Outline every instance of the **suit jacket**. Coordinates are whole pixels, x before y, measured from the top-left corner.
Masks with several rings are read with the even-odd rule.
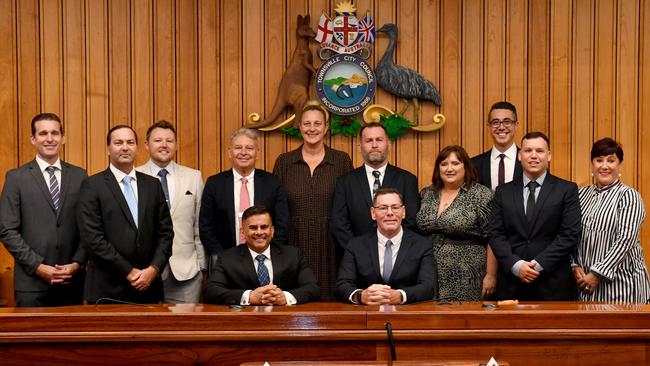
[[[345,248],[351,238],[370,232],[377,227],[372,219],[370,211],[372,204],[372,197],[364,165],[363,165],[337,179],[330,222],[330,230],[340,247]],[[406,207],[406,216],[403,222],[403,227],[417,231],[416,216],[420,206],[420,198],[417,178],[406,170],[387,164],[385,175],[381,187],[397,188],[401,193]]]
[[[571,300],[574,295],[574,285],[570,265],[570,255],[581,237],[581,215],[577,187],[575,183],[564,180],[547,173],[536,201],[532,223],[527,222],[524,209],[522,176],[516,177],[513,181],[497,187],[493,201],[493,208],[489,223],[489,243],[500,265],[498,274],[496,295],[500,299],[512,299],[524,286],[544,300]],[[510,270],[519,259],[527,261],[536,260],[543,268],[540,276],[529,285],[524,285]]]
[[[200,237],[206,251],[210,255],[218,253],[225,249],[233,247],[237,245],[236,221],[234,199],[234,176],[231,169],[210,177],[206,182],[201,205],[199,224]],[[253,205],[263,205],[270,211],[275,231],[274,242],[281,244],[288,244],[289,211],[286,191],[278,177],[261,169],[256,169],[254,176],[254,200]]]
[[[171,200],[170,212],[173,224],[174,234],[172,249],[172,254],[169,260],[170,269],[176,280],[183,281],[194,278],[201,270],[206,268],[204,249],[199,237],[199,213],[204,184],[200,171],[178,164],[172,161],[169,165],[173,164],[175,191],[174,196]],[[138,171],[156,177],[151,170],[151,162],[135,168]]]
[[[491,178],[491,165],[490,167],[492,149],[476,156],[471,159],[473,163],[477,170],[479,177],[479,183],[491,189],[492,185]],[[514,175],[513,176],[514,178],[523,176],[523,170],[520,162],[518,158],[516,158],[515,163]],[[517,148],[517,152],[519,152],[519,148]]]
[[[151,265],[156,266],[162,272],[170,256],[174,234],[169,210],[159,180],[143,173],[136,172],[138,199],[138,226],[136,226],[118,182],[111,170],[107,169],[88,178],[82,183],[77,215],[81,238],[90,256],[85,287],[85,296],[90,304],[103,297],[139,303],[155,303],[162,300],[162,282],[158,275],[147,291],[137,291],[126,278],[133,268],[143,269]]]
[[[79,193],[80,185],[87,175],[85,170],[65,162],[61,161],[60,202],[60,210],[55,210],[48,186],[36,160],[32,161],[7,173],[0,203],[0,239],[15,259],[14,278],[14,289],[20,291],[45,291],[51,286],[34,273],[41,263],[49,265],[64,264],[75,262],[85,265],[87,256],[79,242],[79,233],[75,215]],[[82,300],[83,270],[76,275],[72,285],[79,286],[79,304]]]
[[[436,296],[437,281],[431,241],[405,228],[402,240],[388,283],[384,281],[381,275],[378,251],[378,239],[376,229],[362,236],[355,237],[349,242],[339,268],[336,289],[337,298],[341,301],[348,302],[351,294],[358,289],[365,289],[373,284],[389,284],[391,288],[405,291],[408,303],[430,300]]]
[[[239,304],[243,293],[247,290],[253,290],[260,286],[253,259],[247,245],[240,245],[220,252],[218,256],[217,264],[210,274],[209,281],[205,288],[204,299],[206,303],[233,304]],[[298,248],[286,245],[281,245],[271,242],[271,260],[273,268],[273,283],[281,289],[290,293],[296,298],[298,304],[318,300],[319,294],[319,288],[317,280],[312,270],[300,253]]]

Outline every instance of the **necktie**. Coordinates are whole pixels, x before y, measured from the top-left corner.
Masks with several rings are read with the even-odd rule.
[[[505,154],[500,154],[499,157],[500,159],[498,169],[498,184],[499,186],[505,183],[505,167],[504,160]]]
[[[138,207],[134,192],[132,188],[130,183],[133,178],[127,175],[123,178],[122,182],[124,187],[124,195],[136,226],[138,226]]]
[[[372,173],[372,174],[375,178],[372,189],[372,195],[374,199],[374,197],[378,189],[380,188],[381,184],[379,178],[381,175],[381,174],[378,170],[374,170]]]
[[[258,255],[254,258],[258,261],[258,268],[257,273],[260,285],[263,286],[267,285],[270,283],[270,279],[268,269],[264,263],[266,256],[262,254]]]
[[[50,187],[49,188],[53,204],[56,210],[58,210],[60,206],[60,195],[58,182],[55,173],[56,167],[52,166],[48,166],[46,169],[49,175],[49,183]]]
[[[531,221],[533,216],[535,205],[535,194],[536,188],[540,185],[535,181],[531,181],[527,184],[528,190],[529,188],[529,193],[526,205],[526,217],[529,222]]]
[[[165,169],[160,169],[160,171],[158,171],[158,175],[160,178],[160,183],[163,187],[163,193],[165,193],[165,200],[167,203],[167,207],[171,207],[171,205],[169,201],[169,187],[167,184],[167,174],[169,174],[169,172]]]
[[[250,207],[250,199],[249,192],[247,186],[247,178],[242,176],[241,181],[241,185],[239,202],[240,224],[240,229],[242,224],[241,217],[241,213],[243,213],[246,209]],[[245,238],[240,232],[239,244],[245,243]]]
[[[392,270],[392,244],[391,240],[388,240],[385,245],[386,245],[385,250],[384,256],[383,271],[383,278],[386,283],[389,281]]]
[[[161,183],[165,197],[168,207],[170,207],[170,199],[169,195],[168,184],[166,176],[167,176],[168,172],[166,169],[161,169],[157,174],[160,178]]]

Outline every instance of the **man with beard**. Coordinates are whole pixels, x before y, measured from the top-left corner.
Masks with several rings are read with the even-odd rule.
[[[391,144],[385,126],[375,123],[365,125],[361,130],[359,148],[365,163],[360,167],[338,178],[333,203],[330,230],[338,244],[339,249],[345,249],[351,238],[367,233],[375,228],[375,222],[370,215],[374,195],[379,188],[394,188],[398,190],[404,199],[405,211],[405,218],[403,224],[405,228],[416,231],[416,215],[420,206],[420,199],[417,178],[409,172],[388,163],[388,154]]]
[[[266,207],[271,214],[275,230],[274,241],[279,244],[286,244],[288,240],[289,211],[286,191],[278,177],[270,173],[255,167],[258,150],[258,131],[246,128],[241,128],[234,131],[231,136],[228,152],[233,168],[210,177],[206,181],[202,199],[199,222],[200,237],[207,255],[212,256],[209,264],[214,266],[216,259],[215,255],[225,249],[245,243],[245,239],[240,230],[242,213],[249,207],[254,205]]]
[[[165,303],[199,303],[203,276],[201,271],[206,269],[204,250],[199,237],[199,213],[203,186],[203,182],[200,171],[176,163],[173,159],[177,147],[176,132],[173,125],[169,121],[162,120],[151,125],[147,131],[145,145],[150,155],[150,160],[145,164],[136,168],[136,170],[160,179],[172,219],[174,231],[174,239],[172,247],[172,255],[162,274]]]

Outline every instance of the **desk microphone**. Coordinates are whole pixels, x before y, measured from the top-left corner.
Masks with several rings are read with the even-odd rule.
[[[95,303],[95,305],[98,305],[102,303],[111,304],[123,304],[134,305],[139,306],[146,307],[149,305],[137,303],[106,297],[102,297],[104,298],[99,298]]]
[[[389,345],[391,353],[391,358],[392,362],[397,360],[396,351],[395,347],[393,334],[392,329],[392,324],[389,322],[385,322],[385,326],[387,333]]]

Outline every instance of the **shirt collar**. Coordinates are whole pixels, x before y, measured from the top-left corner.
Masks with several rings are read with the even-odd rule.
[[[128,175],[129,176],[135,181],[137,181],[137,177],[135,171],[136,170],[132,167],[131,171],[127,174],[126,174],[111,164],[109,164],[109,168],[110,170],[113,174],[118,182],[121,183],[124,177]]]
[[[509,148],[504,152],[503,153],[507,158],[513,160],[514,162],[517,158],[517,154],[518,150],[517,145],[513,143],[510,148]],[[491,152],[491,160],[495,160],[499,159],[499,156],[501,153],[497,148],[493,146]]]
[[[303,145],[300,145],[298,148],[288,153],[288,160],[292,163],[304,163],[302,155],[302,151]],[[326,145],[324,145],[325,150],[325,154],[323,159],[320,164],[330,164],[334,166],[333,155],[330,148]]]
[[[388,162],[384,162],[386,163],[381,167],[376,169],[364,163],[365,170],[367,175],[370,176],[372,176],[372,172],[376,170],[380,172],[381,176],[381,177],[385,176],[385,172],[387,168]]]
[[[269,245],[262,253],[258,253],[251,249],[247,246],[248,251],[252,257],[254,261],[256,257],[261,254],[266,256],[266,258],[270,260],[271,258],[271,245]],[[241,245],[245,245],[247,244],[243,244]]]
[[[394,246],[398,246],[401,242],[403,237],[404,231],[402,227],[400,227],[400,231],[393,237],[392,238],[388,238],[381,234],[381,233],[378,228],[377,230],[378,244],[381,246],[385,246],[385,243],[390,239]]]
[[[36,155],[35,159],[38,165],[41,172],[45,172],[45,171],[49,166],[53,166],[57,168],[59,170],[61,170],[61,161],[58,157],[54,164],[50,164],[41,158],[40,156]]]
[[[538,186],[542,186],[545,179],[548,173],[548,171],[545,171],[541,176],[534,180],[540,185]],[[527,185],[527,184],[532,180],[528,178],[524,172],[523,177],[523,186],[526,187]]]
[[[237,170],[233,168],[232,170],[235,182],[236,181],[240,181],[243,176],[237,172]],[[250,182],[254,179],[255,169],[253,169],[251,173],[246,177],[249,182]]]
[[[159,171],[163,169],[151,160],[150,160],[148,164],[149,164],[149,168],[152,173],[153,176],[157,176],[159,172]],[[175,163],[174,161],[170,161],[170,163],[164,168],[167,171],[169,176],[173,176],[175,171]]]

